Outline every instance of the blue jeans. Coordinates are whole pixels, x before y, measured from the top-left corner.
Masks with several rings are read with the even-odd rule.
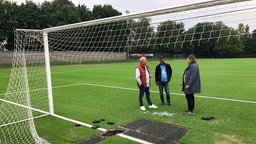
[[[153,105],[152,104],[150,97],[150,94],[149,87],[145,88],[141,85],[142,86],[138,86],[139,90],[139,102],[140,106],[144,106],[143,101],[144,92],[145,92],[147,101],[149,105]]]
[[[159,82],[158,85],[159,86],[160,98],[161,102],[164,103],[163,89],[164,87],[166,95],[167,103],[170,104],[170,95],[169,86],[168,82]]]

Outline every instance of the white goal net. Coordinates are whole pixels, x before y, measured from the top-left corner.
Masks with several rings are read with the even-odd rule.
[[[250,35],[254,34],[256,27],[256,0],[216,0],[214,1],[206,2],[177,7],[156,10],[134,14],[125,15],[85,22],[62,26],[39,30],[16,29],[15,34],[15,48],[13,66],[6,95],[1,99],[0,108],[0,144],[35,143],[46,143],[48,142],[38,136],[34,123],[34,119],[50,114],[54,114],[51,88],[50,65],[87,63],[89,61],[104,61],[127,60],[133,53],[152,53],[156,54],[160,53],[170,53],[179,58],[184,54],[194,53],[193,45],[199,45],[214,44],[221,48],[221,44],[230,42],[234,45],[239,45],[241,36],[245,34],[238,29],[238,25],[242,23],[251,29],[247,31]]]
[[[46,143],[46,141],[38,136],[34,124],[34,119],[39,118],[45,115],[49,112],[49,103],[46,79],[44,77],[46,76],[46,72],[44,60],[44,57],[39,56],[35,53],[28,60],[27,55],[30,55],[30,51],[24,49],[27,47],[33,47],[33,51],[35,52],[38,50],[41,51],[43,46],[39,41],[42,40],[42,34],[39,32],[30,32],[28,36],[25,32],[15,35],[15,44],[16,48],[14,52],[14,58],[12,66],[13,66],[6,94],[0,106],[0,144],[15,144],[42,143]],[[34,38],[38,38],[35,42]]]

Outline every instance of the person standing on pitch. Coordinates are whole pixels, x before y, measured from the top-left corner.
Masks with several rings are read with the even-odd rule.
[[[167,63],[165,63],[165,59],[162,55],[160,58],[160,64],[157,65],[155,71],[155,81],[157,86],[158,84],[160,95],[160,99],[163,106],[165,104],[164,100],[163,91],[163,87],[165,90],[167,103],[171,106],[170,98],[169,83],[171,79],[172,75],[172,70],[171,66]]]
[[[184,112],[189,115],[194,115],[194,108],[195,104],[194,93],[200,93],[201,91],[201,83],[199,69],[197,62],[196,64],[196,59],[194,55],[189,55],[187,58],[188,67],[185,69],[183,74],[182,81],[182,90],[184,93],[185,94],[188,106],[188,109]]]
[[[147,60],[146,57],[142,57],[141,56],[140,61],[139,65],[136,68],[136,75],[137,85],[139,89],[139,99],[140,109],[144,111],[146,110],[146,109],[143,103],[143,99],[144,93],[146,94],[146,98],[149,105],[149,108],[158,108],[158,107],[154,105],[151,101],[150,94],[150,89],[149,91],[150,85],[150,78],[152,78],[152,76],[149,71],[147,64]]]

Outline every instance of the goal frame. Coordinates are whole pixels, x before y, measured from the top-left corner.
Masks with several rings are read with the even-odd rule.
[[[42,111],[32,108],[34,107],[29,107],[25,106],[25,108],[27,108],[31,110],[35,110],[45,114],[49,114],[52,116],[68,121],[78,123],[85,126],[90,127],[91,127],[91,125],[71,119],[55,114],[54,109],[53,95],[52,88],[51,68],[50,59],[50,54],[48,38],[48,33],[57,31],[65,29],[70,29],[83,26],[88,26],[118,21],[123,20],[135,19],[139,17],[146,17],[159,15],[171,13],[175,13],[185,11],[198,9],[215,6],[234,3],[237,2],[241,2],[250,1],[252,0],[213,0],[205,2],[204,2],[187,5],[170,8],[159,9],[148,11],[137,13],[118,16],[90,21],[60,26],[51,28],[47,28],[42,30],[20,29],[16,29],[16,31],[38,31],[42,33],[43,37],[44,56],[45,62],[46,75],[47,87],[48,94],[49,112]],[[148,143],[137,139],[133,139],[130,137],[125,135],[119,134],[119,136],[139,142]],[[13,103],[3,100],[0,99],[1,101],[6,102],[17,105],[17,104]],[[99,129],[97,130],[105,131],[105,129],[101,128],[103,129]],[[126,47],[126,51],[129,51],[128,47]]]
[[[44,48],[45,54],[45,60],[47,76],[48,95],[49,101],[49,106],[50,114],[54,114],[53,98],[52,87],[51,75],[50,64],[49,50],[48,39],[48,33],[64,29],[69,29],[78,27],[82,26],[86,26],[100,24],[104,23],[113,22],[121,20],[126,20],[135,18],[140,17],[144,17],[153,16],[161,14],[173,13],[191,10],[198,9],[215,6],[240,2],[250,1],[252,0],[213,0],[209,1],[198,3],[181,6],[179,6],[171,8],[165,8],[148,11],[131,14],[124,15],[107,18],[100,19],[89,21],[77,23],[49,28],[43,29]],[[127,55],[127,59],[129,59],[129,58],[128,53]],[[19,30],[25,30],[23,29],[16,29]],[[128,47],[127,50],[128,52]]]
[[[93,25],[103,23],[111,22],[119,20],[125,20],[140,17],[153,16],[161,14],[172,13],[184,11],[197,9],[220,5],[234,3],[234,2],[238,2],[251,1],[249,0],[212,0],[210,1],[198,3],[182,6],[175,7],[173,8],[169,8],[159,9],[148,11],[132,14],[117,16],[108,18],[93,20],[94,21],[83,22],[72,24],[61,26],[50,28],[43,29],[44,48],[45,54],[45,58],[47,77],[48,93],[50,114],[54,114],[53,100],[52,85],[51,78],[50,61],[49,52],[48,37],[48,33],[51,32],[55,31],[69,28],[73,28],[81,26]]]

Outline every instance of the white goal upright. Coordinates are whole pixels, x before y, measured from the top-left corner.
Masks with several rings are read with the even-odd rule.
[[[77,64],[92,61],[105,61],[124,60],[128,59],[131,53],[157,53],[161,50],[167,53],[178,54],[189,52],[194,52],[190,49],[193,44],[199,45],[206,44],[213,41],[217,43],[229,42],[230,41],[238,43],[243,33],[236,29],[240,23],[247,24],[250,28],[251,36],[256,28],[256,0],[215,0],[206,2],[176,7],[168,8],[133,14],[119,16],[91,21],[38,30],[20,29],[15,30],[15,48],[11,74],[6,94],[0,98],[0,144],[14,144],[21,143],[25,144],[34,143],[49,143],[37,134],[34,119],[49,115],[55,116],[53,105],[53,97],[51,79],[51,69],[50,65],[67,64]]]

